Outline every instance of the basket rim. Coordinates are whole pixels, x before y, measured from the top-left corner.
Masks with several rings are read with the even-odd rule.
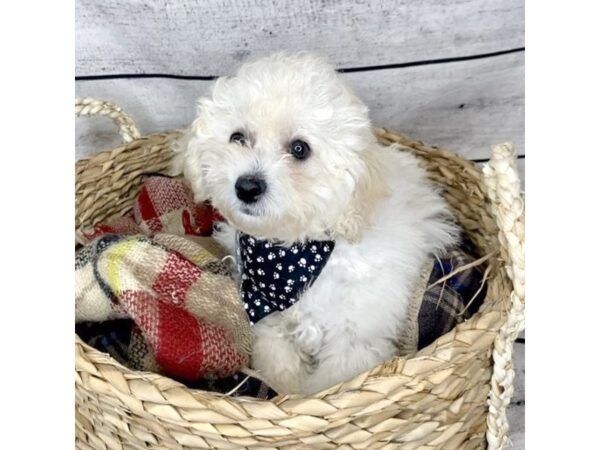
[[[445,365],[451,365],[451,359],[446,360],[440,357],[441,353],[446,353],[445,348],[438,351],[436,346],[442,338],[449,340],[449,336],[471,331],[481,331],[481,329],[473,326],[474,323],[483,321],[488,323],[486,330],[492,339],[503,324],[498,324],[502,312],[492,310],[476,314],[467,320],[457,325],[451,330],[438,338],[428,346],[410,354],[401,356],[397,356],[378,365],[348,380],[313,394],[308,395],[294,394],[280,394],[270,399],[261,399],[245,396],[233,396],[221,393],[194,388],[190,388],[181,382],[165,375],[153,372],[133,370],[123,365],[108,354],[98,350],[86,343],[75,333],[75,345],[83,348],[88,359],[96,363],[114,366],[122,373],[132,375],[161,389],[165,386],[179,387],[186,390],[196,399],[208,397],[213,397],[217,400],[224,398],[234,402],[238,401],[245,404],[252,403],[262,404],[266,402],[278,404],[287,400],[304,399],[318,399],[336,392],[343,393],[346,386],[353,386],[360,380],[367,378],[373,378],[382,379],[396,376],[395,371],[386,371],[385,368],[391,365],[402,366],[411,360],[417,362],[425,358],[437,360],[438,364],[435,370],[443,370]]]
[[[380,378],[393,377],[396,371],[389,367],[401,367],[412,361],[417,361],[427,358],[437,361],[437,370],[442,370],[445,364],[451,364],[451,356],[445,359],[441,356],[447,353],[445,346],[438,351],[437,346],[444,340],[454,341],[451,337],[459,333],[467,333],[474,330],[481,331],[482,327],[476,327],[477,323],[485,323],[485,329],[492,339],[503,324],[502,312],[494,309],[486,311],[478,311],[473,316],[457,325],[426,347],[407,355],[397,356],[346,381],[310,395],[292,394],[281,394],[271,399],[266,400],[243,396],[231,396],[226,394],[187,387],[186,385],[168,376],[153,372],[133,370],[123,365],[106,353],[100,351],[82,341],[75,332],[75,344],[84,350],[77,355],[84,355],[91,361],[113,366],[123,373],[138,378],[155,386],[176,386],[186,390],[197,400],[209,398],[220,399],[225,398],[229,401],[261,404],[268,402],[279,405],[287,400],[304,399],[317,399],[336,392],[344,392],[346,386],[354,386],[358,380],[369,378]],[[421,141],[386,128],[373,127],[374,132],[383,145],[400,149],[404,147],[417,155],[420,159],[425,153],[430,155],[435,152],[438,156],[460,164],[464,170],[477,172],[478,176],[483,177],[483,171],[476,163],[456,153],[434,146],[429,146]],[[184,130],[177,129],[169,131],[154,133],[141,136],[131,142],[122,144],[116,148],[104,150],[92,156],[78,160],[76,166],[82,166],[107,159],[107,154],[117,153],[139,147],[141,142],[157,139],[168,139],[178,137]],[[491,294],[487,291],[486,298]]]
[[[516,152],[511,144],[493,145],[491,158],[482,168],[462,156],[382,128],[374,128],[381,144],[407,147],[418,156],[425,156],[433,178],[448,185],[448,196],[467,232],[476,233],[478,247],[489,250],[501,249],[493,258],[494,269],[482,310],[437,339],[429,346],[411,354],[397,357],[350,380],[310,396],[284,396],[275,403],[250,397],[238,397],[190,388],[158,373],[132,371],[109,356],[83,343],[77,335],[75,340],[76,412],[76,439],[105,448],[131,441],[135,418],[149,419],[160,428],[150,427],[149,434],[136,425],[135,442],[165,435],[166,441],[213,447],[213,442],[246,445],[250,435],[252,445],[317,442],[312,437],[325,436],[334,444],[367,437],[356,430],[376,436],[367,424],[385,410],[392,409],[394,414],[428,407],[430,396],[442,402],[477,398],[476,403],[466,402],[462,433],[472,430],[477,417],[477,441],[486,440],[489,450],[505,448],[509,426],[505,412],[513,392],[512,350],[514,341],[524,326],[524,206],[515,159]],[[76,99],[76,115],[108,115],[119,127],[123,138],[132,137],[133,143],[104,151],[76,162],[76,223],[97,222],[125,211],[132,197],[122,187],[129,185],[131,192],[153,170],[163,173],[168,171],[171,142],[181,131],[177,130],[134,137],[135,123],[115,104],[91,98]],[[429,435],[433,422],[422,423],[418,417],[408,419]],[[447,437],[447,419],[439,418],[445,429],[437,428],[434,441]],[[104,194],[118,191],[117,203],[108,207]],[[125,409],[120,421],[114,414],[118,405]],[[261,424],[270,423],[269,430],[257,429],[256,418]],[[181,425],[194,434],[180,435]],[[403,405],[404,394],[410,395],[409,404]],[[455,393],[456,383],[466,390]],[[344,439],[340,438],[340,428],[345,428]],[[103,175],[110,175],[109,188]],[[407,434],[412,436],[416,430],[411,427]],[[474,202],[473,209],[463,205]],[[197,428],[199,416],[202,428]]]

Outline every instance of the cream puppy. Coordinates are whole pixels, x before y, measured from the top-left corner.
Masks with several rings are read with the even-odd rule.
[[[425,172],[413,154],[378,145],[372,130],[367,108],[342,81],[331,65],[311,53],[277,54],[243,65],[235,76],[217,79],[210,96],[199,100],[198,116],[177,149],[176,166],[191,183],[197,201],[209,199],[229,223],[219,231],[219,240],[235,255],[240,233],[288,247],[296,243],[329,240],[336,243],[320,274],[287,309],[270,313],[252,327],[256,336],[251,365],[279,392],[310,394],[351,378],[393,357],[397,353],[396,342],[402,330],[411,293],[422,267],[429,258],[453,245],[458,234],[447,205],[428,180]]]

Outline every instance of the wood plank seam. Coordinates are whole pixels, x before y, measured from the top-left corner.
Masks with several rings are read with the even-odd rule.
[[[395,69],[428,65],[443,64],[495,57],[513,53],[525,52],[525,46],[517,48],[482,54],[455,57],[424,60],[381,65],[341,68],[335,69],[340,73],[349,73],[380,70]],[[217,79],[220,76],[214,75],[188,75],[157,73],[125,73],[123,74],[85,75],[75,77],[75,81],[91,81],[126,78],[161,78],[185,80],[192,80],[209,81]]]

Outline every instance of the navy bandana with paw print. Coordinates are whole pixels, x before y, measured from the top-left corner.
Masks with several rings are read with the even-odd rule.
[[[251,324],[254,324],[272,312],[283,310],[291,306],[297,301],[304,290],[311,286],[323,269],[335,245],[335,241],[308,241],[301,243],[296,243],[288,247],[266,240],[261,240],[239,232],[238,241],[238,258],[241,275],[241,293],[243,302]]]

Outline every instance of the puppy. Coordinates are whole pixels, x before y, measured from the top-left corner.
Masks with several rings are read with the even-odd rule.
[[[270,313],[254,323],[255,341],[251,364],[277,392],[310,394],[349,379],[395,356],[412,289],[426,260],[453,245],[458,234],[447,205],[428,180],[416,157],[399,149],[379,146],[373,133],[367,109],[325,60],[309,53],[287,54],[280,53],[243,65],[235,76],[218,78],[210,96],[199,100],[198,116],[177,150],[176,167],[190,182],[197,201],[210,200],[227,221],[218,234],[219,239],[239,261],[242,294],[262,298],[258,300],[244,297],[252,312],[270,309]],[[318,267],[311,261],[288,265],[289,271],[303,271],[299,278],[291,277],[283,263],[276,263],[273,276],[278,282],[286,278],[296,298],[286,298],[288,308],[267,306],[275,282],[267,286],[251,268],[265,256],[251,257],[257,241],[267,246],[266,260],[300,249],[323,264]],[[241,242],[250,247],[240,250]]]

